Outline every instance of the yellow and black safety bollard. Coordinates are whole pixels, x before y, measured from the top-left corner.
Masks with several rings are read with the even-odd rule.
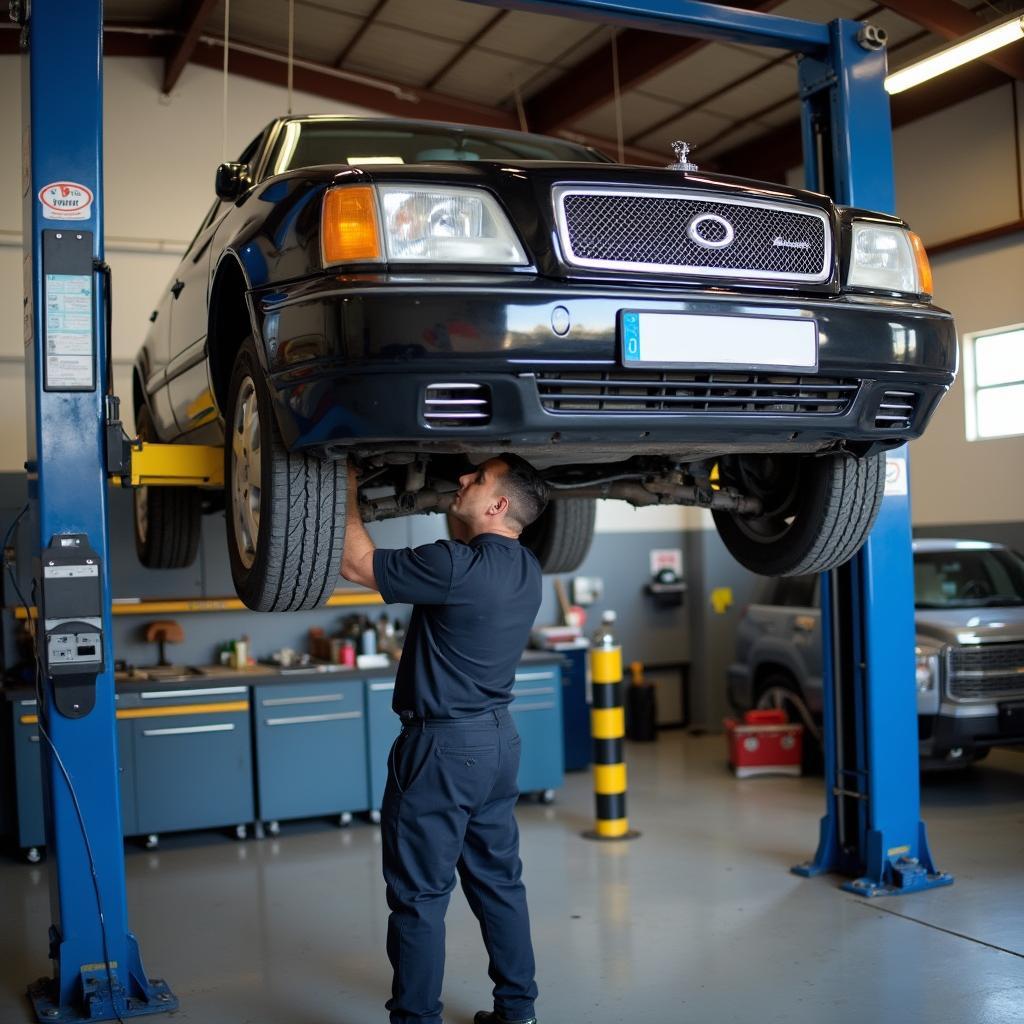
[[[621,646],[605,644],[593,647],[590,654],[592,690],[591,722],[593,746],[593,772],[595,799],[595,828],[584,833],[587,838],[606,840],[632,839],[641,833],[630,830],[626,809],[627,773],[624,758],[625,719],[623,701],[622,664]]]

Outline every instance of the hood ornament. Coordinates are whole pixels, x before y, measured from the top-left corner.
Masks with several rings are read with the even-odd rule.
[[[692,147],[689,143],[679,140],[672,142],[671,147],[676,158],[676,162],[668,165],[668,169],[672,169],[687,172],[698,171],[698,166],[689,160],[689,154]]]

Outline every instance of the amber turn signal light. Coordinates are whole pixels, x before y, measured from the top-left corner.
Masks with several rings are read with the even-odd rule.
[[[929,259],[921,238],[913,232],[908,232],[916,264],[921,293],[931,297],[933,293],[933,277]]]
[[[375,195],[372,186],[358,185],[328,190],[324,198],[322,217],[322,247],[324,264],[361,261],[370,262],[382,261]]]

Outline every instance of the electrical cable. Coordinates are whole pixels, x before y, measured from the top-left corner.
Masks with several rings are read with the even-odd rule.
[[[43,674],[36,638],[33,634],[33,647],[35,666],[34,688],[37,702],[37,728],[50,750],[66,783],[76,815],[87,856],[96,903],[106,973],[110,997],[110,1004],[118,1024],[126,1024],[116,1006],[114,981],[111,969],[107,930],[96,864],[78,797],[69,773],[43,724],[43,701],[42,682]],[[13,564],[6,556],[8,543],[19,522],[31,507],[26,503],[10,525],[5,535],[1,551],[4,564],[18,599],[25,612],[27,628],[34,634],[37,627],[33,627],[30,607],[19,585]],[[38,620],[38,604],[34,580],[32,594],[37,607],[37,624]]]
[[[112,277],[110,265],[98,258],[93,258],[93,270],[104,277],[105,334],[105,394],[113,394],[112,326]]]

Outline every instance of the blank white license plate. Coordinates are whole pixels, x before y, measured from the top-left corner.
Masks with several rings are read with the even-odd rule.
[[[620,321],[623,365],[639,367],[681,367],[711,369],[737,367],[750,369],[813,370],[817,368],[817,325],[813,320],[790,318],[622,311]]]

